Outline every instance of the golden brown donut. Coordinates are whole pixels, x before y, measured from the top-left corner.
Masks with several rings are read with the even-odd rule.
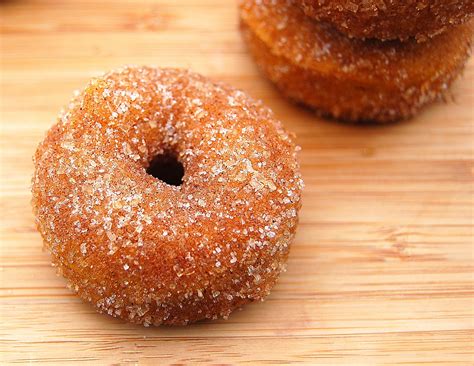
[[[32,191],[36,223],[54,263],[73,289],[85,300],[104,313],[146,326],[163,324],[180,325],[204,319],[226,317],[236,308],[255,300],[262,300],[268,293],[285,267],[290,245],[296,230],[302,184],[293,141],[268,108],[239,91],[220,83],[214,83],[202,76],[184,70],[143,67],[127,67],[92,80],[81,94],[74,99],[37,149]],[[171,185],[147,173],[150,163],[164,154],[165,164],[176,158],[184,168],[184,176]]]
[[[328,26],[314,21],[307,17],[301,9],[286,0],[243,0],[240,4],[241,27],[244,38],[260,69],[287,97],[310,106],[323,114],[350,121],[365,121],[388,122],[412,116],[423,106],[443,96],[451,82],[459,75],[470,53],[471,30],[469,25],[462,25],[446,32],[428,42],[418,43],[414,40],[404,42],[349,39]]]
[[[449,27],[466,22],[474,13],[474,0],[392,0],[386,1],[374,0],[354,1],[346,0],[297,0],[298,4],[302,7],[307,15],[321,21],[330,23],[343,33],[351,37],[362,38],[375,38],[383,40],[399,39],[404,40],[414,36],[418,41],[423,41],[446,31]]]

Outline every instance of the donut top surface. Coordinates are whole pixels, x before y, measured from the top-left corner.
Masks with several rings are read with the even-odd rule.
[[[344,33],[357,38],[375,38],[383,40],[398,39],[405,40],[413,36],[419,41],[424,41],[442,33],[452,26],[466,22],[474,13],[474,2],[470,0],[394,0],[387,1],[375,0],[354,1],[341,0],[295,0],[308,15],[322,21],[327,21]]]
[[[144,323],[159,323],[171,315],[181,323],[206,317],[229,314],[232,306],[212,311],[211,305],[224,301],[230,304],[237,299],[259,299],[266,295],[284,265],[289,245],[296,228],[302,185],[296,154],[297,149],[289,135],[266,107],[248,97],[242,92],[187,71],[144,67],[127,67],[92,80],[82,93],[78,93],[39,146],[35,156],[36,171],[33,180],[33,204],[38,227],[55,262],[81,296],[113,315],[128,314],[129,319],[145,317]],[[172,153],[184,166],[182,185],[169,185],[147,173],[146,169],[154,156]],[[191,299],[195,303],[207,298],[209,306],[199,314],[172,315],[170,309],[181,307]],[[161,316],[147,318],[151,308],[161,307]]]

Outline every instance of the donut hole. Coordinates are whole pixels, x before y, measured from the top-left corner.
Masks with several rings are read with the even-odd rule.
[[[146,171],[150,175],[170,185],[177,186],[181,186],[184,174],[184,167],[181,162],[177,159],[176,155],[168,152],[155,156],[151,161],[149,166]]]

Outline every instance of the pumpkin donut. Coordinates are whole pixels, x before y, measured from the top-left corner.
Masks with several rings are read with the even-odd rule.
[[[388,1],[372,0],[358,1],[336,0],[297,0],[307,15],[321,21],[330,23],[343,33],[351,37],[360,38],[376,38],[382,40],[389,40],[396,39],[405,40],[414,36],[418,41],[424,41],[444,32],[452,26],[464,23],[474,14],[474,0],[392,0]]]
[[[322,114],[349,121],[364,121],[389,122],[413,116],[423,106],[443,96],[451,83],[460,73],[470,53],[471,29],[469,24],[456,27],[427,42],[418,43],[414,40],[405,42],[349,39],[331,27],[308,18],[300,8],[286,0],[243,0],[240,4],[241,29],[245,40],[263,74],[273,82],[287,97],[316,109]]]
[[[248,97],[242,92],[189,71],[146,67],[126,67],[95,79],[72,101],[36,151],[32,194],[37,226],[59,272],[67,279],[72,289],[101,312],[146,326],[163,324],[181,325],[200,320],[227,316],[235,309],[254,300],[262,300],[268,293],[285,267],[289,249],[296,230],[302,185],[294,142],[268,108]]]

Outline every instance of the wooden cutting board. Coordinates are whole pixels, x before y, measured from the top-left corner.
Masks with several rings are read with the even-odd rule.
[[[222,0],[106,1],[80,0],[0,0],[1,34],[1,142],[0,296],[1,336],[0,363],[93,364],[231,364],[235,363],[258,364],[427,364],[465,365],[474,363],[473,282],[473,182],[474,60],[470,61],[462,79],[454,85],[449,103],[433,105],[413,120],[381,127],[357,127],[319,119],[309,112],[288,103],[258,73],[238,34],[236,3]],[[97,313],[66,289],[64,279],[56,277],[34,226],[30,205],[30,180],[33,168],[31,158],[39,141],[76,88],[81,88],[90,77],[123,64],[149,64],[189,68],[238,87],[265,101],[290,130],[296,132],[302,149],[301,160],[306,187],[300,225],[286,272],[266,302],[249,305],[225,321],[206,322],[183,328],[141,328]]]

